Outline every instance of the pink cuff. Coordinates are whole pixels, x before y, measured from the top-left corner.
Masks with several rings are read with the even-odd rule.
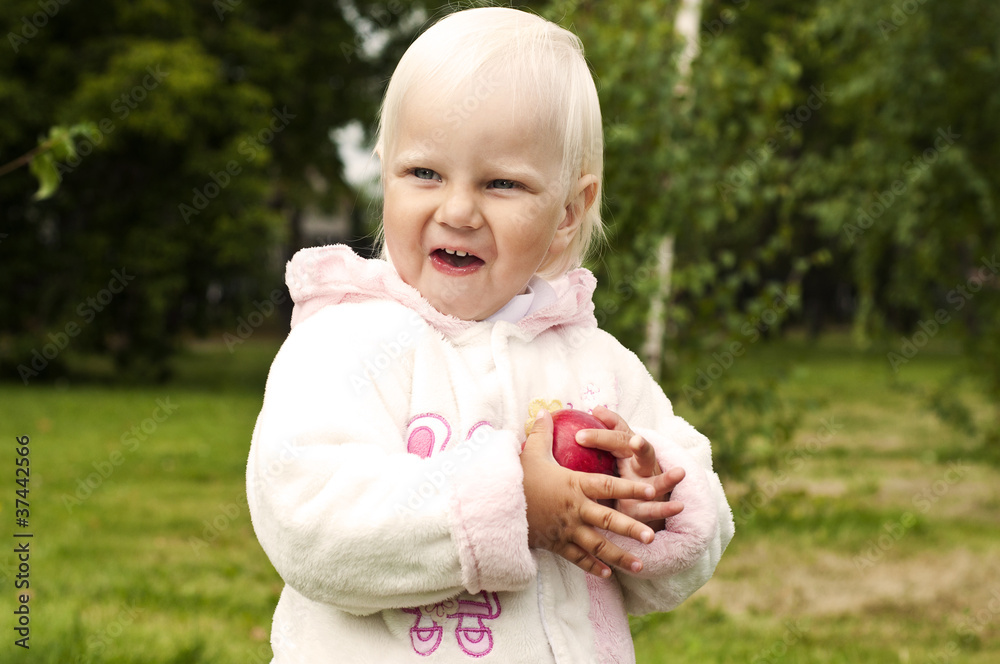
[[[683,448],[665,439],[657,432],[646,430],[635,430],[654,445],[658,461],[663,471],[679,466],[685,469],[685,477],[673,490],[671,499],[684,503],[684,509],[680,514],[666,519],[665,529],[656,533],[652,543],[643,544],[631,538],[607,532],[609,541],[640,558],[644,568],[637,574],[621,570],[617,572],[645,579],[674,574],[688,568],[701,558],[716,536],[718,527],[718,509],[705,471]]]
[[[463,455],[463,448],[456,449],[456,457],[463,457],[450,501],[454,536],[457,541],[463,584],[469,592],[512,590],[522,588],[536,576],[537,568],[528,546],[528,531],[522,469],[519,457],[521,445],[511,431],[493,431],[486,425],[464,444],[470,453]]]

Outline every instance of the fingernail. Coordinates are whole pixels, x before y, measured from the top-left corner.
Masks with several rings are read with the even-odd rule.
[[[642,570],[642,566],[641,562],[637,561],[634,561],[631,565],[630,567],[632,572],[636,573]]]
[[[609,568],[605,568],[601,570],[601,577],[606,578],[610,577],[611,573],[611,571]]]
[[[643,532],[641,537],[643,542],[648,544],[648,543],[652,542],[655,536],[653,532],[649,531]]]
[[[644,492],[644,494],[647,499],[651,499],[655,497],[655,489],[651,486],[647,486]]]

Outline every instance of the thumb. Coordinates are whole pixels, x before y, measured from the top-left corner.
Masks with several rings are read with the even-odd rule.
[[[548,410],[543,409],[536,418],[525,443],[525,450],[530,446],[532,449],[548,450],[551,455],[553,426],[551,414]]]

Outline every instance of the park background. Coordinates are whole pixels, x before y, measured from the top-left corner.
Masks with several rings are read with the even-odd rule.
[[[581,35],[599,87],[605,123],[607,247],[588,264],[598,274],[597,314],[602,324],[643,357],[681,413],[709,435],[736,519],[737,534],[710,584],[674,612],[632,619],[638,662],[994,662],[1000,652],[1000,281],[997,271],[1000,164],[1000,5],[990,0],[669,1],[523,3]],[[363,152],[387,78],[403,49],[423,26],[450,11],[485,4],[344,0],[5,0],[0,11],[0,428],[6,446],[0,520],[14,533],[16,436],[30,436],[30,651],[15,646],[18,596],[13,536],[0,559],[0,660],[7,662],[267,663],[269,620],[282,585],[253,537],[244,496],[243,467],[269,364],[289,326],[282,265],[299,247],[343,241],[368,254],[379,201]]]

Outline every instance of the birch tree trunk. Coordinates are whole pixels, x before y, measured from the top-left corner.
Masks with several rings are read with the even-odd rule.
[[[663,361],[664,338],[666,330],[666,304],[669,300],[671,289],[671,276],[674,257],[674,235],[668,232],[661,240],[657,249],[656,292],[651,300],[646,330],[646,337],[643,349],[644,362],[654,379],[660,380]],[[675,95],[686,96],[689,91],[689,81],[692,63],[699,52],[698,34],[703,0],[682,0],[675,18],[675,30],[681,37],[685,44],[677,60],[679,79],[674,88]]]

